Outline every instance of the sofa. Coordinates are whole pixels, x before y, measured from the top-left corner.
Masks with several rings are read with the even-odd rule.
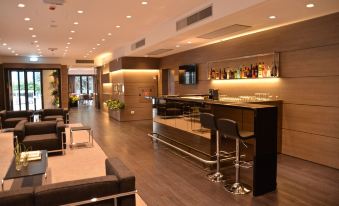
[[[10,128],[14,128],[19,121],[24,120],[30,121],[32,117],[33,113],[34,112],[30,110],[26,111],[8,111],[4,110],[0,112],[1,121],[1,125],[2,129]]]
[[[59,108],[57,109],[44,109],[40,111],[41,119],[43,121],[48,121],[60,119],[64,119],[63,120],[65,124],[69,123],[68,110],[68,109]]]
[[[117,199],[117,206],[136,206],[135,197],[135,175],[117,158],[112,157],[105,160],[106,176],[96,177],[78,180],[56,183],[33,187],[28,187],[15,190],[0,192],[0,205],[23,206],[49,206],[69,204],[73,205],[80,202],[87,203],[91,203],[85,205],[114,205],[114,200],[111,198],[115,195],[124,195]],[[107,200],[100,201],[105,198]]]
[[[14,129],[14,135],[17,139],[19,143],[24,144],[26,148],[30,148],[32,150],[46,150],[50,153],[53,152],[64,153],[66,146],[65,125],[62,121],[54,121],[32,122],[28,122],[24,120],[19,122]],[[17,143],[14,137],[14,146]]]

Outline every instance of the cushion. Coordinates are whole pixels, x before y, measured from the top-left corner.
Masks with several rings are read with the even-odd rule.
[[[37,141],[41,141],[56,140],[57,138],[57,137],[56,133],[50,133],[48,134],[35,135],[31,135],[25,136],[25,137],[23,141],[24,142]]]
[[[33,193],[34,189],[30,187],[26,188],[24,188],[17,190],[12,190],[0,192],[0,205],[20,206],[33,206],[34,204],[34,197]]]
[[[26,123],[25,126],[25,134],[28,135],[35,135],[51,133],[56,133],[56,124],[58,124],[54,121],[45,121],[43,122]]]
[[[50,206],[66,204],[78,202],[78,201],[89,200],[95,197],[101,197],[115,194],[119,193],[119,184],[116,176],[111,175],[105,176],[85,179],[58,183],[50,184],[36,187],[35,192],[35,205],[40,206]]]
[[[44,109],[42,113],[44,117],[45,116],[58,115],[62,115],[64,114],[64,110],[60,108],[58,109]]]
[[[49,134],[33,135],[25,136],[22,142],[25,146],[26,147],[32,150],[49,150],[47,151],[60,150],[62,147],[61,142],[62,141],[58,139],[56,134],[54,133]]]
[[[63,120],[63,116],[61,115],[49,115],[51,116],[46,116],[42,119],[47,121],[61,119]]]
[[[6,118],[10,118],[21,117],[26,117],[30,116],[32,112],[30,111],[6,111]]]
[[[25,117],[17,117],[15,118],[9,118],[4,121],[7,122],[18,122],[22,120],[27,120],[27,118]]]

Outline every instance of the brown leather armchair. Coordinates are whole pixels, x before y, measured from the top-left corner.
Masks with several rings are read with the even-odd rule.
[[[24,144],[26,148],[30,148],[32,150],[47,150],[49,153],[54,152],[60,152],[65,153],[66,144],[65,127],[64,123],[61,121],[54,121],[34,122],[30,122],[20,121],[16,126],[14,130],[14,135],[17,139],[19,143]],[[14,138],[14,145],[16,144],[16,140]]]
[[[64,123],[67,124],[69,123],[69,113],[68,109],[59,108],[57,109],[45,109],[41,110],[41,120],[44,121],[48,121],[60,119],[63,119]]]
[[[14,128],[21,120],[25,120],[29,121],[32,120],[33,111],[30,110],[26,111],[8,111],[4,110],[0,112],[1,122],[1,127],[2,129],[9,128]]]

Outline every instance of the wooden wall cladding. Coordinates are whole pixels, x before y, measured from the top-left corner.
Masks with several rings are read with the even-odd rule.
[[[338,68],[339,62],[339,12],[330,15],[286,26],[199,48],[162,58],[160,68],[165,69],[178,69],[178,65],[197,63],[199,68],[199,80],[198,85],[180,85],[175,81],[175,94],[206,93],[209,88],[219,89],[221,94],[226,94],[230,96],[251,95],[257,92],[266,92],[283,100],[283,114],[282,153],[339,169],[339,129],[339,91],[339,72]],[[251,80],[213,81],[207,81],[207,61],[265,53],[274,51],[280,53],[280,76],[277,80],[249,81]]]
[[[64,108],[68,108],[69,104],[68,103],[69,100],[68,95],[68,69],[67,65],[61,65],[60,73],[61,81],[61,107]]]
[[[157,69],[159,68],[160,60],[159,58],[141,57],[122,57],[111,61],[109,64],[109,68],[110,72],[116,71],[120,69]]]
[[[0,63],[0,95],[1,93],[0,98],[0,110],[4,110],[6,109],[5,104],[5,86],[4,71],[3,67]]]
[[[61,69],[62,65],[58,64],[39,64],[17,63],[4,63],[3,66],[4,68],[21,69]]]
[[[110,83],[110,73],[104,73],[106,74],[102,74],[101,79],[102,83]]]

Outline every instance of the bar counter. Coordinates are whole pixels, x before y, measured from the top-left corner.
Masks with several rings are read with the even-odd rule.
[[[277,160],[277,147],[278,125],[278,107],[274,105],[266,105],[268,104],[277,103],[276,101],[268,102],[246,103],[237,102],[237,103],[212,100],[206,100],[200,97],[162,97],[167,102],[176,102],[187,107],[195,108],[196,107],[208,108],[213,115],[217,118],[227,118],[237,121],[240,129],[254,132],[255,138],[251,142],[252,146],[253,170],[252,179],[253,195],[257,196],[276,190]],[[215,151],[215,132],[211,132],[209,140],[191,132],[183,130],[183,121],[181,116],[175,117],[165,117],[154,116],[153,132],[166,137],[180,144],[188,145],[189,151],[193,153],[206,153],[212,157]],[[171,122],[169,125],[167,122]]]

